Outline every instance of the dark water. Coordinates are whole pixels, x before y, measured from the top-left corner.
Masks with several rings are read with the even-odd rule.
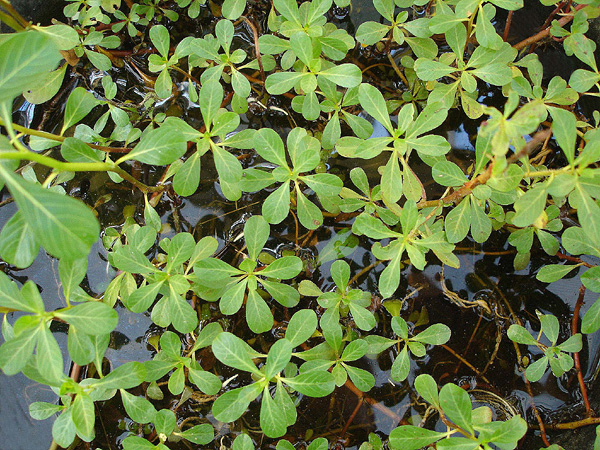
[[[358,397],[342,386],[326,399],[302,399],[298,407],[298,422],[288,429],[287,439],[298,442],[323,435],[341,448],[356,448],[374,431],[384,439],[399,421],[424,412],[414,401],[416,397],[410,387],[417,374],[430,372],[440,383],[453,382],[494,393],[505,399],[531,423],[535,423],[528,394],[520,373],[513,345],[505,335],[511,309],[530,330],[540,330],[534,311],[555,314],[561,321],[562,338],[568,336],[570,317],[578,294],[579,282],[574,275],[548,286],[535,280],[535,273],[544,264],[557,262],[538,249],[532,252],[532,262],[525,270],[513,270],[514,251],[507,243],[508,233],[499,231],[484,246],[467,240],[458,245],[461,269],[444,268],[446,290],[442,287],[441,264],[434,257],[423,272],[408,266],[404,268],[396,300],[404,300],[401,316],[414,323],[420,318],[432,323],[443,322],[452,329],[452,337],[446,347],[434,347],[425,357],[412,361],[410,377],[403,384],[390,381],[390,370],[394,354],[385,352],[377,358],[363,358],[357,364],[375,375],[376,387],[367,394],[374,402],[357,407]],[[230,229],[248,214],[259,214],[262,197],[258,194],[245,194],[235,206],[223,198],[215,182],[216,174],[209,159],[204,157],[201,188],[197,194],[183,200],[165,195],[157,208],[167,226],[163,237],[178,231],[190,231],[198,238],[209,235],[217,237],[223,247]],[[43,449],[51,445],[51,419],[37,423],[29,417],[27,406],[34,401],[54,401],[57,397],[47,388],[41,387],[21,376],[9,377],[0,374],[0,432],[3,437],[2,449],[17,450]],[[110,183],[104,175],[95,175],[89,179],[76,178],[65,186],[68,192],[77,192],[90,206],[106,195],[107,201],[96,209],[103,227],[119,227],[124,221],[123,211],[129,211],[140,221],[143,202],[140,194]],[[134,314],[119,306],[119,324],[113,335],[106,357],[113,367],[132,360],[145,361],[155,353],[148,339],[160,331],[153,326],[148,314]],[[578,383],[572,372],[558,379],[548,374],[532,386],[535,403],[546,422],[570,421],[581,412]],[[272,444],[258,433],[258,402],[253,402],[248,412],[233,425],[218,424],[210,415],[210,404],[194,398],[177,408],[179,418],[202,418],[210,420],[216,428],[217,439],[206,448],[229,446],[233,437],[244,428],[263,449]],[[331,262],[319,265],[317,259],[336,235],[351,225],[351,220],[338,222],[328,219],[322,229],[299,238],[301,256],[313,259],[312,271],[307,275],[325,290],[332,286],[329,270]],[[48,309],[63,307],[56,262],[42,251],[33,265],[25,270],[2,267],[20,285],[30,278],[38,284]],[[132,425],[117,400],[98,404],[97,439],[90,445],[77,448],[116,449]],[[467,165],[474,157],[473,141],[477,131],[477,122],[467,121],[458,113],[452,112],[446,124],[437,131],[446,137],[453,147],[452,158]],[[92,248],[85,287],[90,294],[101,294],[116,272],[106,263],[106,251],[100,242]],[[270,126],[285,133],[291,126],[287,116],[275,110],[251,110],[242,120],[243,126],[255,128]],[[585,337],[581,359],[586,381],[594,378],[599,365],[598,336]],[[295,233],[294,221],[290,219],[272,228],[273,237],[267,245],[275,252],[293,245]],[[375,262],[368,239],[360,238],[354,251],[346,258],[354,273]],[[337,10],[338,25],[352,32],[360,22],[379,18],[374,10],[357,6],[351,15]],[[183,96],[159,107],[199,125],[199,109]],[[378,320],[377,334],[391,334],[387,304],[375,298],[375,313]],[[16,118],[25,125],[40,120],[41,111],[26,104],[18,106]],[[376,281],[385,266],[379,265],[358,280],[358,287],[376,293]],[[332,171],[343,175],[359,162],[335,158],[329,161]],[[112,76],[133,89],[137,79],[125,68],[115,70]],[[210,29],[211,18],[206,11],[194,29],[201,35]],[[16,211],[13,203],[0,208],[0,226]],[[541,444],[532,432],[520,448],[536,450]],[[284,323],[293,312],[274,307],[275,320]],[[127,89],[127,98],[137,102],[143,97],[143,90]],[[251,37],[240,26],[238,37],[240,46],[246,47]],[[255,346],[267,345],[275,339],[267,333],[254,341]],[[451,291],[466,302],[480,302],[478,307],[460,307]],[[381,56],[356,52],[355,58],[386,61]],[[54,329],[58,342],[66,349],[65,330]],[[161,174],[160,170],[143,174],[150,184],[155,182]],[[167,396],[156,407],[172,407],[178,400]],[[587,292],[581,317],[597,296]],[[491,104],[500,100],[498,92],[490,91],[484,101]],[[225,379],[234,373],[216,363],[214,367]],[[58,125],[56,114],[46,125],[49,130]],[[240,321],[225,317],[225,323],[237,327]],[[303,299],[300,306],[314,306],[314,300]],[[377,69],[380,76],[390,76],[388,69]],[[182,444],[168,444],[172,449],[187,448]],[[204,354],[203,364],[212,364],[209,355]],[[92,85],[93,74],[86,80]]]

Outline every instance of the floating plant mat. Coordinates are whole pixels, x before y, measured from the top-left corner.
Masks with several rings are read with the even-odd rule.
[[[595,44],[584,35],[599,4],[562,5],[566,13],[544,33],[564,38],[564,53],[574,53],[580,67],[571,77],[546,79],[536,55],[517,52],[545,36],[511,46],[494,29],[519,6],[519,2],[378,2],[349,6],[342,0],[250,2],[227,0],[222,4],[179,1],[71,2],[64,10],[71,24],[31,29],[0,40],[0,76],[0,150],[0,178],[5,185],[0,212],[0,306],[5,314],[0,360],[4,399],[0,423],[7,448],[122,449],[126,450],[211,448],[342,449],[497,448],[534,450],[567,436],[561,429],[598,423],[585,394],[597,378],[600,276],[596,265],[600,252],[597,113],[584,116],[579,94],[594,92],[600,79],[593,55]],[[29,25],[0,0],[0,18],[18,30]]]

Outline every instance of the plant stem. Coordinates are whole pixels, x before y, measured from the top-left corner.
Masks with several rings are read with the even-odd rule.
[[[27,160],[39,163],[51,168],[59,171],[82,172],[104,172],[109,171],[115,173],[135,186],[143,192],[152,192],[162,190],[163,186],[150,187],[140,182],[127,172],[119,167],[114,163],[106,163],[102,162],[90,163],[76,163],[62,162],[40,154],[26,150],[19,152],[4,152],[0,151],[0,160]]]
[[[437,200],[425,201],[421,201],[416,205],[419,209],[441,205],[456,204],[466,196],[470,194],[477,185],[484,184],[491,178],[492,174],[493,163],[491,163],[485,171],[450,194],[443,197]],[[507,165],[516,161],[522,157],[527,155],[548,137],[551,133],[551,129],[546,129],[536,132],[530,141],[526,143],[522,150],[507,159]],[[543,172],[534,172],[528,176],[546,176],[557,172],[552,170],[550,174],[538,175]]]
[[[535,35],[521,41],[513,46],[516,50],[521,50],[526,47],[532,44],[536,43],[545,38],[549,36],[551,27],[547,27]],[[562,27],[574,19],[574,14],[570,14],[558,20],[558,24]],[[580,4],[575,7],[574,10],[577,11],[587,6],[586,4]]]
[[[548,425],[546,426],[548,430],[568,430],[577,429],[586,426],[591,425],[595,425],[600,424],[600,417],[589,417],[577,421]]]
[[[592,417],[592,412],[588,397],[587,390],[583,377],[579,356],[579,352],[573,353],[573,357],[582,396],[586,411],[586,415],[588,418]],[[571,334],[572,336],[578,333],[578,322],[580,309],[583,303],[586,289],[584,285],[582,285],[579,290],[579,294],[577,300],[574,310],[572,319]]]
[[[12,127],[16,130],[22,133],[47,139],[52,140],[59,142],[63,142],[67,139],[66,137],[38,130],[24,127],[20,125],[12,123]],[[85,143],[92,148],[109,153],[128,153],[131,149],[124,147],[109,147],[97,145],[95,144]],[[6,123],[0,118],[0,126],[6,126]]]
[[[19,12],[15,10],[9,0],[0,0],[0,7],[6,10],[13,19],[21,26],[25,29],[29,27],[30,22],[25,19]]]
[[[57,450],[58,448],[58,444],[53,440],[55,439],[53,439],[50,445],[49,450]]]

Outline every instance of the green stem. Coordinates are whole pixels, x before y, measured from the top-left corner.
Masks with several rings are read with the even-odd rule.
[[[0,151],[0,160],[27,160],[39,163],[56,170],[60,171],[83,172],[103,172],[107,171],[114,172],[122,178],[128,181],[139,189],[144,192],[155,192],[163,189],[163,186],[151,187],[140,182],[127,172],[119,167],[114,163],[99,162],[83,163],[71,163],[58,161],[54,159],[31,151],[26,150],[18,152],[10,152]]]
[[[42,131],[28,128],[22,126],[17,124],[11,123],[12,128],[20,132],[28,135],[35,136],[59,142],[64,142],[66,139],[66,137]],[[121,147],[117,148],[102,146],[89,143],[85,143],[92,148],[103,151],[109,153],[113,152],[118,153],[122,153],[130,151],[130,149]],[[7,126],[6,122],[0,118],[0,126]]]
[[[58,450],[58,445],[53,439],[50,445],[49,450]]]
[[[10,15],[0,10],[0,22],[4,23],[15,31],[17,32],[22,31],[24,30],[23,26]]]
[[[14,9],[9,0],[0,0],[0,6],[7,11],[12,18],[24,29],[28,28],[30,24],[26,19],[21,16],[19,12]]]

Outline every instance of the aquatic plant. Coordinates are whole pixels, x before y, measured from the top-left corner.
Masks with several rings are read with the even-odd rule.
[[[162,397],[161,382],[183,404],[197,387],[215,422],[236,422],[260,398],[259,431],[269,438],[281,438],[298,420],[296,408],[303,397],[324,398],[343,385],[362,399],[376,386],[374,375],[359,363],[367,355],[390,354],[390,380],[428,403],[420,421],[397,423],[385,441],[392,450],[416,449],[435,444],[436,449],[513,449],[530,425],[519,415],[495,421],[489,406],[475,407],[467,391],[451,381],[439,386],[431,375],[410,376],[411,369],[435,347],[447,344],[453,331],[443,323],[430,323],[427,314],[409,317],[402,305],[401,273],[408,265],[422,271],[434,257],[449,267],[460,267],[456,245],[466,239],[486,244],[494,230],[503,230],[515,251],[514,266],[518,271],[530,265],[532,251],[539,247],[556,263],[539,266],[538,279],[549,284],[576,270],[582,286],[568,337],[561,339],[559,318],[539,312],[540,333],[536,338],[513,310],[493,313],[486,303],[476,305],[491,314],[512,341],[526,383],[539,381],[550,366],[552,375],[577,374],[587,417],[571,427],[600,423],[590,409],[578,354],[585,336],[600,329],[600,299],[585,312],[579,333],[578,317],[585,290],[600,292],[599,113],[581,114],[581,99],[599,97],[600,79],[593,40],[587,37],[589,21],[600,14],[599,0],[559,3],[563,15],[534,37],[512,45],[507,42],[512,14],[524,6],[520,0],[374,0],[372,4],[383,20],[361,23],[354,38],[332,17],[333,0],[274,0],[266,12],[257,1],[225,0],[221,7],[198,0],[161,1],[71,0],[64,10],[68,23],[40,26],[25,21],[6,0],[0,0],[0,19],[17,32],[0,36],[0,183],[19,208],[0,231],[0,254],[7,270],[30,267],[41,249],[56,259],[65,305],[49,311],[34,280],[20,285],[0,272],[0,308],[3,314],[0,367],[7,376],[19,373],[54,389],[58,403],[33,402],[29,413],[38,420],[54,417],[52,448],[95,439],[95,405],[119,395],[125,412],[139,426],[121,441],[124,450],[162,449],[182,439],[202,446],[212,442],[216,433],[205,416],[194,426],[179,421],[174,408],[157,408],[153,402]],[[233,203],[245,196],[259,199],[261,210],[244,219],[242,239],[223,241],[178,230],[170,235],[155,208],[164,194],[173,199],[195,195],[213,164],[221,197]],[[118,227],[101,226],[92,207],[66,193],[64,184],[74,177],[104,171],[114,183],[143,194],[144,207]],[[128,362],[110,369],[102,362],[118,320],[117,301],[134,314],[147,314],[160,331],[153,360]],[[15,98],[38,104],[67,93],[59,130],[40,131],[12,121]],[[471,164],[460,166],[447,139],[437,131],[452,113],[462,114],[479,124]],[[546,81],[538,55],[524,51],[550,35],[580,64],[567,81],[558,76]],[[117,273],[102,295],[93,298],[82,286],[91,249],[100,238]],[[302,251],[298,236],[306,229],[310,236],[336,217],[348,224],[315,258]],[[252,108],[286,114],[289,129],[249,128],[241,119]],[[143,99],[138,105],[126,100],[114,73],[126,64],[139,78]],[[369,242],[375,263],[354,274],[349,259],[359,238]],[[278,253],[267,248],[275,227],[284,222],[295,235]],[[195,119],[181,117],[163,105],[182,97],[200,111]],[[202,37],[177,33],[176,25],[202,16],[207,17]],[[96,85],[75,87],[66,81],[74,70],[95,70]],[[394,77],[382,80],[364,62],[361,51],[376,55],[376,66],[390,65]],[[328,269],[333,284],[318,285],[310,276],[315,266],[333,262]],[[372,292],[357,287],[357,279],[384,265]],[[49,327],[56,322],[68,327],[68,347],[62,350]],[[77,367],[90,366],[87,379],[63,372],[66,357]],[[241,432],[232,443],[234,450],[253,450],[252,438]],[[481,93],[494,86],[502,95],[501,104],[486,104]],[[442,432],[427,429],[432,410],[448,429]],[[354,167],[347,175],[329,163],[344,158]],[[543,353],[535,362],[521,354],[519,344]],[[382,440],[373,433],[360,449],[382,448]],[[326,449],[327,439],[313,438],[308,450]],[[533,406],[543,442],[550,447],[542,419]],[[503,37],[494,28],[499,15],[507,17]],[[140,177],[140,168],[163,172],[160,177]],[[242,26],[253,36],[251,44],[239,38]],[[275,448],[289,450],[293,444],[282,438]],[[242,330],[237,317],[243,316],[249,330]],[[374,305],[386,299],[384,311]]]

